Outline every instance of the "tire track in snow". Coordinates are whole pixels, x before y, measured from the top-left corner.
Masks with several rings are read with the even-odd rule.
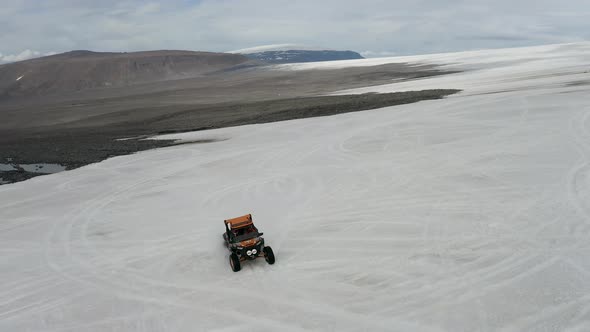
[[[146,298],[132,290],[140,288],[142,293],[151,288],[151,292],[160,289],[160,297],[167,293],[162,290],[169,288],[185,291],[189,294],[220,293],[219,289],[214,291],[207,286],[197,287],[193,284],[187,285],[178,285],[146,277],[129,269],[120,269],[121,274],[114,276],[103,276],[105,272],[101,270],[101,266],[89,264],[93,261],[87,257],[83,259],[77,258],[74,252],[82,253],[93,252],[87,248],[72,247],[73,241],[85,243],[84,239],[80,239],[80,235],[85,234],[85,223],[92,221],[93,211],[98,211],[103,209],[111,203],[120,199],[128,192],[136,190],[144,184],[149,183],[150,179],[146,179],[132,183],[116,191],[90,201],[72,216],[68,218],[70,222],[64,227],[66,231],[57,237],[63,240],[65,256],[69,263],[63,267],[57,267],[58,271],[69,279],[82,283],[102,293],[106,292],[131,299],[149,302],[153,301],[153,297]],[[223,292],[228,296],[239,294],[245,297],[254,298],[258,297],[262,300],[265,296],[252,292],[247,292],[234,289]],[[312,303],[297,305],[282,301],[272,301],[279,306],[295,307],[300,311],[311,311]],[[351,315],[347,312],[328,314],[336,309],[332,307],[326,307],[322,315],[333,315],[339,317],[345,314]],[[166,302],[178,302],[178,296],[172,295]],[[56,268],[56,260],[47,259],[50,265]],[[362,324],[366,326],[374,324],[366,321]],[[84,220],[83,224],[78,224],[78,220]],[[366,320],[359,316],[354,319]],[[276,321],[270,325],[277,326]],[[277,184],[277,182],[270,181],[269,183]],[[120,280],[115,283],[113,279]]]
[[[568,193],[570,198],[570,202],[574,205],[578,214],[582,219],[582,223],[576,231],[585,234],[590,233],[590,206],[587,205],[590,200],[589,190],[590,158],[590,134],[587,129],[586,123],[590,117],[590,111],[582,111],[582,116],[573,116],[570,124],[574,145],[584,159],[572,168],[567,177]],[[572,105],[571,108],[577,107]]]
[[[69,280],[100,293],[110,293],[114,296],[119,296],[125,294],[131,296],[124,287],[118,288],[111,288],[110,285],[99,284],[97,276],[101,273],[101,266],[93,266],[89,264],[88,260],[80,260],[75,258],[72,248],[72,242],[75,238],[72,236],[74,227],[83,216],[90,214],[94,210],[103,208],[110,203],[119,198],[119,196],[153,180],[150,176],[146,178],[141,178],[130,184],[119,188],[114,193],[108,190],[64,216],[61,222],[57,221],[54,223],[45,241],[45,257],[48,267],[66,280]],[[60,255],[54,252],[54,247],[58,245],[61,247]],[[184,167],[181,171],[176,170],[168,172],[168,176],[184,171]],[[60,263],[64,259],[68,261],[65,263]],[[64,230],[58,233],[59,228]],[[87,252],[87,250],[82,250],[82,252]],[[90,221],[87,217],[85,220]]]

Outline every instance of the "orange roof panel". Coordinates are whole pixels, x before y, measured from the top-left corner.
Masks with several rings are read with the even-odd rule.
[[[230,219],[224,220],[225,223],[229,225],[232,229],[245,227],[253,224],[251,214],[246,215]]]

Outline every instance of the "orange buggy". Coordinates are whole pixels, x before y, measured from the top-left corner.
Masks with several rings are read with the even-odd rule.
[[[224,220],[226,231],[223,235],[224,242],[231,253],[229,257],[230,265],[234,272],[238,272],[241,268],[241,262],[247,260],[253,260],[263,256],[268,264],[274,264],[275,258],[272,248],[264,245],[264,238],[262,238],[263,233],[259,232],[253,223],[251,213],[240,217]]]

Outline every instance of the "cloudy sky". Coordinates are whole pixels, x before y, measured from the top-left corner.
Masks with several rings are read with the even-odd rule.
[[[583,41],[590,40],[590,0],[375,0],[178,0],[156,1],[122,0],[47,0],[0,0],[0,62],[15,61],[42,55],[78,49],[87,49],[97,51],[131,51],[161,49],[177,49],[219,51],[227,51],[261,45],[291,43],[331,49],[348,49],[357,51],[366,56],[399,55]]]

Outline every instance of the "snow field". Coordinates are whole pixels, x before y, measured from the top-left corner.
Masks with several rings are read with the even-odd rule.
[[[392,91],[422,88],[462,88],[466,91],[446,99],[333,116],[165,136],[186,140],[221,139],[214,143],[183,145],[114,158],[82,168],[0,187],[0,331],[240,331],[251,328],[262,331],[566,331],[584,331],[590,324],[590,128],[589,67],[590,45],[586,43],[523,49],[438,55],[438,60],[468,72],[354,91]],[[231,272],[221,236],[224,219],[250,213],[278,258],[272,267],[261,260],[245,263],[239,273]],[[433,56],[385,59],[389,61],[434,62]]]

